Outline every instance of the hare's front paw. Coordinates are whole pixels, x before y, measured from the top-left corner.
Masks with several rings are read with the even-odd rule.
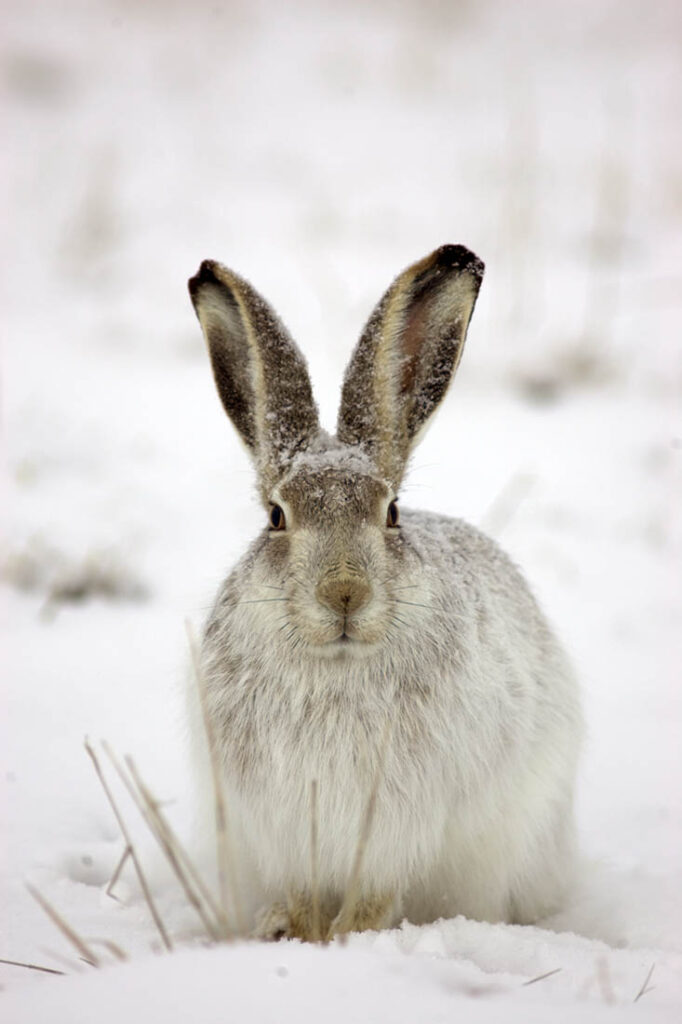
[[[286,903],[275,903],[268,908],[264,908],[258,915],[253,937],[268,941],[274,941],[291,936],[291,924],[288,909]]]
[[[391,926],[396,908],[396,899],[394,893],[379,893],[359,898],[347,906],[343,906],[333,920],[330,929],[330,936],[341,935],[351,932],[371,931],[378,930]]]
[[[311,897],[303,892],[289,898],[287,902],[278,902],[263,910],[257,920],[254,937],[272,941],[276,941],[283,938],[296,938],[306,941],[322,941],[328,938],[334,912],[326,905],[315,906]]]
[[[265,909],[258,918],[254,936],[271,942],[284,938],[296,938],[306,941],[330,941],[334,936],[355,932],[382,929],[391,925],[396,904],[393,892],[362,897],[339,909],[338,900],[334,907],[324,900],[316,907],[311,897],[305,892],[292,897],[286,902],[278,902]]]

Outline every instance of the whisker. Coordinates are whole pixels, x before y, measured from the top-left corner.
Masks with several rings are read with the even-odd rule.
[[[408,605],[416,607],[428,608],[432,608],[434,606],[421,603],[407,601],[395,598],[395,602],[401,604]]]
[[[283,602],[287,600],[286,598],[267,598],[263,599],[251,599],[235,602],[233,606],[250,603],[264,603],[279,602]]]
[[[392,621],[401,623],[405,627],[409,628],[409,624],[399,617],[394,615],[392,618]]]

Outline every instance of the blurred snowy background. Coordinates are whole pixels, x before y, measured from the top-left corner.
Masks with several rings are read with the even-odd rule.
[[[444,242],[463,242],[486,260],[487,272],[458,379],[415,461],[404,501],[463,516],[490,529],[523,567],[570,649],[583,683],[590,734],[580,782],[579,819],[587,866],[572,905],[551,927],[585,937],[556,947],[552,932],[459,924],[392,943],[470,965],[462,983],[494,974],[503,986],[560,965],[564,972],[544,984],[544,997],[570,1009],[572,993],[588,991],[601,955],[611,967],[616,1000],[635,994],[648,966],[656,961],[659,987],[645,998],[664,1015],[679,1012],[682,941],[682,814],[680,810],[680,550],[682,345],[682,6],[674,0],[337,2],[121,0],[3,0],[2,59],[5,74],[3,175],[6,187],[3,296],[5,509],[1,567],[4,620],[5,726],[2,822],[8,856],[1,887],[8,925],[0,956],[44,962],[59,940],[22,888],[29,876],[85,930],[114,937],[130,950],[147,948],[153,935],[143,909],[117,907],[98,889],[121,846],[82,749],[85,732],[133,752],[162,796],[178,797],[186,774],[178,684],[185,666],[184,617],[199,623],[225,570],[260,525],[248,463],[219,405],[185,283],[204,257],[218,258],[243,274],[274,304],[308,357],[324,420],[333,424],[342,370],[369,309],[398,270]],[[16,1020],[28,1020],[29,999],[53,998],[53,983],[2,968],[14,990]],[[255,987],[267,954],[244,971]],[[441,983],[425,970],[424,991]]]

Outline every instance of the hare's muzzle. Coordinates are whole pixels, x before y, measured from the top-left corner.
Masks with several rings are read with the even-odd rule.
[[[315,591],[317,600],[322,604],[337,614],[345,617],[354,613],[367,604],[371,596],[371,589],[368,579],[362,575],[344,575],[325,576],[318,584]]]

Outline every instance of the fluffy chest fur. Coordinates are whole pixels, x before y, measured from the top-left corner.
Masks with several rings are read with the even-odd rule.
[[[214,627],[209,625],[204,653],[209,706],[232,803],[236,809],[245,842],[252,848],[261,873],[274,885],[293,885],[309,866],[310,788],[314,779],[318,789],[321,861],[329,885],[340,887],[349,875],[364,814],[373,788],[378,786],[372,840],[367,852],[367,870],[386,876],[388,864],[395,884],[438,855],[447,821],[465,816],[474,796],[513,773],[534,718],[527,713],[538,695],[517,639],[515,658],[505,652],[509,638],[500,635],[495,610],[478,582],[473,565],[465,563],[456,592],[444,591],[441,576],[411,577],[413,602],[401,611],[401,628],[386,645],[363,655],[320,656],[290,642],[280,627],[282,613],[279,600],[232,602],[230,580],[218,602]],[[255,592],[244,585],[244,567],[236,568],[242,592]],[[429,530],[424,530],[420,546],[429,545]]]
[[[390,678],[372,673],[369,666],[318,664],[306,667],[302,657],[297,672],[288,667],[271,679],[242,675],[229,693],[222,691],[219,709],[213,704],[213,713],[223,724],[222,758],[232,799],[239,806],[243,830],[259,856],[260,869],[268,879],[285,876],[290,884],[309,867],[310,782],[317,781],[321,861],[328,885],[341,885],[348,876],[366,807],[374,786],[378,787],[375,826],[375,856],[384,862],[387,849],[404,851],[396,872],[403,878],[408,867],[422,857],[424,844],[435,845],[453,794],[453,778],[447,779],[451,735],[433,726],[443,715],[434,713],[434,694],[406,692]]]

